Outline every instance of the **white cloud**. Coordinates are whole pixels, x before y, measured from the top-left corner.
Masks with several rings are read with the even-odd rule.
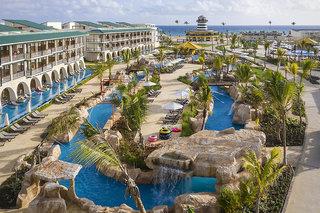
[[[175,19],[183,21],[187,20],[194,24],[197,16],[202,14],[208,17],[211,24],[218,24],[225,20],[229,24],[265,24],[269,19],[278,24],[287,24],[294,20],[299,24],[320,24],[316,21],[320,20],[320,0],[139,0],[57,0],[0,0],[1,8],[1,18],[21,18],[34,20],[39,22],[49,20],[59,20],[63,21],[72,20],[92,20],[90,21],[104,20],[140,22],[151,22],[159,24],[172,24]]]

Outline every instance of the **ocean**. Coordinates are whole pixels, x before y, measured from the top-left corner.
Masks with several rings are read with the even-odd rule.
[[[297,26],[287,25],[261,25],[257,26],[251,25],[243,26],[239,25],[235,26],[231,26],[225,25],[227,26],[208,26],[208,29],[220,32],[238,33],[243,32],[251,31],[252,32],[257,31],[255,32],[264,31],[276,31],[287,34],[291,29],[319,29],[320,27],[320,26],[303,26],[295,25]],[[172,25],[168,26],[157,26],[160,30],[168,35],[175,36],[184,36],[186,31],[189,31],[197,28],[195,25],[189,25],[185,26],[179,25],[173,26],[175,25]]]

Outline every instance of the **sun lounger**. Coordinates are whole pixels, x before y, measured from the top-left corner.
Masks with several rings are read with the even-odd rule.
[[[39,115],[34,112],[32,112],[31,115],[33,118],[43,118],[46,116],[42,115]]]
[[[18,133],[11,133],[4,131],[1,132],[1,133],[6,136],[14,136],[14,137],[20,134]]]
[[[4,135],[1,131],[0,133],[0,139],[2,140],[6,140],[10,141],[16,137],[14,136],[8,136]]]
[[[13,124],[15,125],[12,125],[19,129],[25,129],[26,130],[30,128],[32,126],[30,125],[21,125],[17,123]]]
[[[25,118],[22,119],[22,121],[26,124],[33,125],[37,122],[36,121],[32,121],[28,120]]]
[[[33,112],[40,116],[46,116],[49,115],[44,113],[37,111],[39,110],[36,110]]]
[[[28,120],[37,122],[41,120],[41,118],[33,118],[29,115],[27,115],[26,118]]]
[[[10,130],[16,133],[21,133],[27,130],[23,128],[17,128],[17,127],[13,125],[9,127]]]

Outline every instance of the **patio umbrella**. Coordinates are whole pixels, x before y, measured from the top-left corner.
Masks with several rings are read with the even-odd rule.
[[[157,85],[156,83],[152,82],[145,82],[144,85],[144,87],[151,87]]]
[[[31,100],[30,100],[27,105],[27,112],[30,113],[31,113],[32,110],[31,105]]]
[[[163,106],[163,109],[170,110],[178,110],[183,108],[183,105],[179,104],[175,102],[170,102],[166,104]]]
[[[9,116],[7,112],[5,115],[5,126],[9,126],[10,124]]]
[[[177,96],[181,98],[182,99],[189,98],[190,95],[188,91],[186,90],[181,90],[177,92]]]

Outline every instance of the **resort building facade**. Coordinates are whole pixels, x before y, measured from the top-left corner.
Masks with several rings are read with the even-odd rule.
[[[283,34],[283,33],[275,31],[269,32],[265,31],[262,31],[258,32],[242,32],[241,35],[241,39],[245,40],[246,41],[252,41],[250,42],[257,41],[277,41],[282,41],[286,39],[286,35]]]
[[[305,38],[309,38],[313,39],[317,41],[320,41],[320,29],[294,29],[290,31],[290,35],[293,39],[294,40],[299,40]]]
[[[201,15],[202,16],[199,16],[196,22],[197,22],[197,29],[186,32],[186,39],[187,41],[198,42],[213,42],[217,36],[218,34],[217,32],[210,30],[208,30],[207,23],[208,22],[207,18]]]
[[[108,59],[116,59],[121,58],[123,52],[128,50],[132,52],[139,49],[142,54],[150,53],[153,50],[158,46],[158,39],[157,28],[153,25],[145,25],[145,27],[138,27],[116,28],[101,28],[92,30],[88,32],[89,34],[86,39],[86,47],[85,56],[86,60],[91,61],[105,61]]]
[[[78,31],[53,31],[31,32],[15,32],[6,32],[0,33],[0,83],[1,105],[11,102],[15,102],[20,97],[24,97],[30,95],[33,90],[41,89],[52,84],[54,82],[62,81],[74,73],[80,71],[85,68],[84,60],[85,42],[86,33]]]

